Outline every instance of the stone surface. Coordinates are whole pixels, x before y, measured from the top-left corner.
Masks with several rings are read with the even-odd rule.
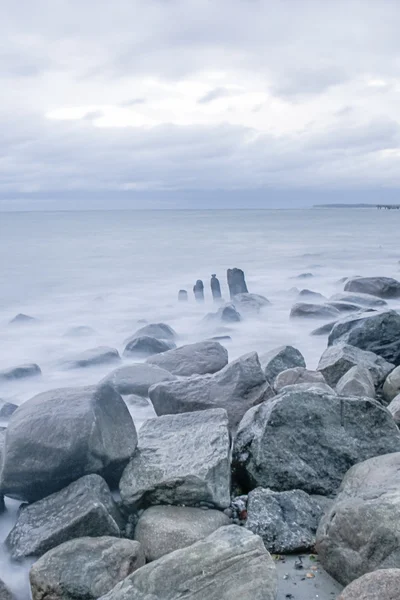
[[[321,300],[319,301],[324,301],[327,299],[322,294],[308,289],[302,289],[298,294],[299,298],[302,299],[306,298],[308,299],[312,299],[316,301]]]
[[[247,313],[251,313],[258,314],[264,307],[272,305],[271,303],[267,298],[263,296],[258,294],[248,293],[242,293],[234,296],[232,300],[234,305],[239,312]]]
[[[227,281],[231,299],[233,299],[236,295],[244,293],[248,293],[248,289],[245,280],[245,276],[242,270],[237,268],[227,269]]]
[[[313,382],[308,380],[307,382],[297,383],[285,386],[279,393],[286,393],[291,391],[315,392],[319,393],[323,392],[329,395],[330,394],[336,395],[336,390],[332,388],[325,382],[321,381],[317,381]]]
[[[219,342],[207,340],[201,342],[185,345],[179,348],[153,356],[147,359],[147,364],[155,365],[163,368],[173,374],[179,376],[190,376],[196,374],[200,375],[216,373],[228,364],[228,351]]]
[[[168,415],[146,421],[139,432],[138,449],[126,468],[120,482],[120,490],[123,503],[130,510],[158,504],[180,504],[192,506],[202,503],[220,508],[226,508],[230,502],[230,440],[226,410],[218,409],[208,411],[194,412],[178,415]]]
[[[232,525],[219,529],[206,538],[189,547],[178,550],[159,559],[141,568],[119,584],[101,600],[276,600],[277,580],[275,564],[266,550],[260,537],[255,535],[241,527]]]
[[[387,402],[391,402],[400,392],[400,367],[397,367],[389,373],[384,383],[382,391],[384,397]]]
[[[336,321],[334,321],[323,325],[313,330],[310,335],[316,336],[327,335],[332,331],[334,324],[335,326]]]
[[[364,307],[361,306],[357,304],[348,302],[346,301],[335,301],[330,300],[326,304],[335,308],[341,313],[345,313],[358,312],[365,310]]]
[[[289,391],[248,411],[240,424],[234,445],[233,458],[234,478],[244,492],[259,486],[281,491],[301,489],[311,494],[329,495],[335,492],[347,470],[353,465],[370,457],[400,450],[400,433],[388,411],[373,399],[345,398],[322,393]]]
[[[90,349],[82,352],[62,362],[63,367],[68,369],[83,368],[103,364],[107,364],[120,361],[119,351],[114,348],[102,346],[96,348]]]
[[[151,386],[155,384],[167,381],[173,381],[178,378],[166,370],[154,365],[139,363],[120,367],[113,371],[100,382],[103,384],[111,384],[121,395],[134,394],[143,396],[147,396]]]
[[[339,381],[352,367],[357,366],[367,369],[371,374],[375,386],[380,387],[383,383],[388,375],[395,366],[376,354],[344,343],[339,343],[327,348],[322,355],[317,368],[324,376],[329,385],[335,387]]]
[[[369,294],[365,294],[361,293],[357,294],[349,292],[341,292],[333,295],[330,299],[332,301],[347,302],[352,303],[368,308],[377,308],[382,307],[387,305],[386,301],[375,296]]]
[[[384,569],[375,571],[367,574],[349,584],[336,600],[398,600],[400,596],[400,568],[394,568],[392,569]]]
[[[0,579],[0,600],[15,600],[14,597],[13,593],[9,590],[5,583]]]
[[[299,350],[291,346],[281,346],[259,356],[260,362],[268,382],[272,385],[277,375],[283,371],[295,367],[306,367],[305,359]]]
[[[178,549],[186,547],[206,537],[216,530],[223,526],[230,525],[231,521],[224,513],[216,510],[204,510],[199,508],[168,506],[154,506],[144,511],[139,520],[135,530],[135,539],[140,542],[148,562],[155,560]]]
[[[175,331],[168,325],[163,323],[151,323],[153,324],[148,324],[136,331],[136,333],[128,339],[132,339],[143,336],[148,336],[163,340],[172,340],[176,339],[177,335]],[[127,344],[129,340],[126,341]]]
[[[394,420],[398,426],[400,423],[400,394],[394,398],[387,407],[387,408],[392,415]]]
[[[224,369],[213,375],[191,377],[185,380],[161,383],[150,388],[149,395],[157,415],[173,414],[204,410],[212,408],[223,408],[227,411],[230,427],[235,428],[248,409],[273,396],[274,392],[267,382],[259,361],[257,354],[254,352],[243,356],[227,365]]]
[[[308,494],[301,490],[294,490],[282,492],[275,492],[269,489],[257,488],[248,494],[246,528],[262,538],[265,546],[269,552],[281,554],[306,551],[314,546],[317,527],[323,513],[321,508]]]
[[[17,410],[18,406],[18,405],[12,403],[2,399],[0,399],[0,418],[2,419],[6,419],[10,418],[13,413]]]
[[[38,322],[39,321],[35,318],[30,316],[22,313],[19,313],[14,317],[10,320],[9,324],[12,325],[28,325],[33,324]]]
[[[400,297],[400,282],[392,278],[384,277],[357,277],[347,281],[343,290],[350,292],[369,294],[375,296],[385,299],[397,298]]]
[[[346,473],[332,508],[321,520],[317,533],[317,549],[321,562],[326,570],[339,581],[345,585],[367,573],[376,570],[397,567],[400,563],[400,452],[376,457],[356,465]]]
[[[176,347],[175,343],[169,340],[160,340],[156,338],[148,336],[141,336],[133,339],[127,344],[122,355],[129,357],[133,356],[135,357],[142,358],[150,356],[170,350]]]
[[[41,375],[41,371],[40,367],[36,364],[25,364],[3,370],[0,371],[0,381],[11,381],[16,379],[20,379],[29,377]]]
[[[225,304],[219,308],[219,310],[215,313],[210,313],[206,315],[205,320],[210,322],[215,321],[219,321],[223,323],[232,323],[241,321],[241,316],[239,312],[238,312],[233,304]]]
[[[77,480],[62,490],[29,505],[23,505],[18,515],[16,523],[8,536],[5,543],[14,559],[32,556],[39,556],[66,541],[85,536],[93,537],[108,536],[120,537],[121,516],[105,481],[99,475],[88,475]]]
[[[136,430],[128,410],[121,396],[109,385],[80,388],[66,388],[42,393],[22,404],[11,417],[6,433],[3,465],[0,478],[0,493],[20,500],[35,501],[63,488],[71,482],[86,474],[97,473],[101,475],[112,485],[117,485],[124,468],[135,451],[137,444]]]
[[[32,600],[43,600],[48,597],[54,600],[75,600],[79,598],[87,600],[95,600],[110,591],[117,584],[146,563],[143,551],[139,543],[134,541],[105,536],[96,538],[86,537],[80,538],[66,542],[49,551],[33,564],[29,574],[32,594]]]
[[[329,319],[334,318],[340,316],[340,312],[335,308],[331,306],[324,304],[314,304],[308,303],[300,302],[293,305],[290,314],[290,318],[299,318],[322,319]]]
[[[346,372],[336,385],[336,390],[339,395],[346,396],[354,396],[375,398],[375,388],[373,379],[368,369],[361,366],[356,365]]]
[[[305,383],[315,384],[316,383],[326,383],[324,376],[320,372],[309,370],[303,367],[293,367],[285,370],[278,374],[274,382],[274,390],[278,393],[287,386]]]

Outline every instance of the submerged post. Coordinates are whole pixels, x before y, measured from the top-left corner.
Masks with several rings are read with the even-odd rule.
[[[219,302],[221,298],[221,290],[220,283],[216,276],[216,274],[212,274],[210,284],[213,298],[215,302]]]
[[[188,300],[188,293],[186,290],[180,289],[178,293],[178,301],[181,302],[187,302]]]
[[[235,268],[227,270],[227,280],[231,299],[236,295],[242,293],[248,293],[247,285],[246,285],[244,272],[241,269]]]
[[[197,280],[196,283],[193,288],[194,295],[197,302],[204,302],[204,285],[202,280]]]

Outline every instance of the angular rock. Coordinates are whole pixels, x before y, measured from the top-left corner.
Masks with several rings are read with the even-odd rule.
[[[398,426],[400,423],[400,394],[394,398],[387,407],[387,408],[392,415],[395,422]]]
[[[320,372],[309,370],[303,367],[294,367],[281,372],[275,379],[274,384],[274,390],[278,393],[288,386],[305,383],[313,384],[316,383],[326,383],[324,376]]]
[[[261,537],[268,551],[274,553],[290,553],[307,551],[314,546],[317,528],[323,512],[319,505],[306,493],[301,490],[294,490],[282,492],[275,492],[269,489],[257,488],[248,494],[246,528]]]
[[[361,366],[356,365],[346,372],[336,385],[336,390],[339,395],[346,396],[354,396],[375,398],[375,388],[373,379],[368,369]]]
[[[290,318],[301,318],[324,319],[329,319],[337,317],[341,314],[336,308],[325,304],[297,303],[292,307],[290,314]]]
[[[374,386],[379,387],[383,384],[387,376],[395,366],[373,352],[363,350],[345,343],[339,343],[327,348],[322,355],[317,368],[323,375],[328,384],[335,387],[339,381],[352,367],[356,366],[364,368],[368,370],[373,378]]]
[[[133,356],[140,358],[148,357],[160,353],[176,348],[175,343],[167,340],[159,340],[156,338],[148,336],[141,336],[133,339],[127,344],[122,355],[129,357]]]
[[[397,367],[389,373],[384,383],[382,391],[384,397],[387,402],[391,402],[400,392],[400,367]]]
[[[235,428],[248,409],[275,395],[267,382],[256,353],[249,353],[230,363],[218,373],[201,377],[197,376],[182,380],[161,383],[150,388],[149,395],[157,415],[173,414],[204,410],[215,408],[223,408],[227,411],[230,427]]]
[[[331,301],[347,302],[351,303],[368,308],[377,308],[382,307],[387,305],[387,301],[380,299],[373,295],[360,293],[361,294],[356,294],[349,292],[342,292],[333,295],[330,298]]]
[[[307,367],[303,356],[299,350],[291,346],[281,346],[259,356],[260,362],[268,382],[272,385],[278,374],[288,369],[295,367]]]
[[[330,387],[326,382],[318,381],[313,382],[309,381],[305,382],[288,385],[281,389],[279,393],[286,393],[291,391],[306,392],[312,392],[330,394],[336,395],[336,390]]]
[[[106,364],[120,361],[119,351],[113,348],[103,346],[87,350],[67,360],[63,361],[64,368],[72,369],[79,368],[84,368],[101,364]]]
[[[41,375],[41,371],[40,367],[36,364],[25,364],[21,365],[0,371],[0,381],[11,381],[16,379],[20,379],[29,377]]]
[[[313,330],[310,335],[317,336],[323,335],[327,335],[332,331],[333,327],[336,323],[336,321],[333,321]]]
[[[99,475],[88,475],[77,480],[62,490],[32,504],[22,506],[18,515],[16,523],[6,539],[6,545],[14,559],[18,559],[31,556],[39,556],[66,541],[85,536],[93,537],[110,536],[120,537],[121,516],[105,481]]]
[[[128,410],[121,396],[109,384],[96,387],[70,388],[49,391],[38,395],[21,405],[11,418],[6,432],[3,465],[0,478],[0,493],[20,500],[35,501],[63,488],[71,482],[84,475],[95,473],[102,475],[112,486],[117,484],[124,468],[135,451],[137,444],[136,430]]]
[[[357,277],[347,281],[345,285],[344,290],[348,292],[363,293],[372,295],[380,298],[387,299],[397,298],[400,297],[400,282],[392,278],[384,277]]]
[[[384,569],[375,571],[364,575],[350,584],[340,595],[337,600],[396,600],[399,598],[400,582],[400,568],[394,568],[392,569]]]
[[[196,343],[185,345],[173,350],[170,350],[159,355],[152,356],[146,360],[147,364],[157,365],[175,375],[180,376],[190,376],[195,374],[199,375],[216,373],[228,364],[228,351],[219,343],[215,341],[204,341]]]
[[[120,367],[113,371],[100,382],[102,384],[109,384],[113,386],[117,392],[123,395],[132,394],[136,394],[142,396],[147,396],[151,386],[158,383],[177,380],[176,376],[171,374],[170,372],[155,365],[137,363]]]
[[[84,337],[93,335],[96,333],[94,329],[88,326],[76,326],[69,329],[65,332],[64,337]]]
[[[250,293],[242,293],[234,296],[232,300],[234,305],[239,312],[248,313],[258,314],[264,307],[272,305],[268,299],[261,295]]]
[[[248,293],[248,289],[245,280],[245,276],[242,270],[237,268],[227,269],[227,281],[229,289],[231,299],[233,300],[234,296],[239,294]]]
[[[356,465],[346,473],[332,508],[321,520],[317,533],[317,549],[322,566],[336,579],[344,585],[371,571],[392,568],[400,564],[400,454],[399,452],[376,457]]]
[[[125,342],[128,343],[130,339],[131,339],[143,336],[147,336],[154,337],[161,340],[172,340],[176,339],[177,335],[175,331],[169,326],[163,323],[151,323],[153,324],[148,324],[141,328],[132,336]]]
[[[179,504],[194,506],[203,503],[220,508],[226,508],[230,502],[230,440],[226,410],[219,409],[188,413],[180,415],[169,415],[146,421],[139,432],[138,450],[130,461],[123,474],[120,483],[120,491],[123,504],[130,510],[158,504]]]
[[[301,489],[311,494],[330,495],[337,489],[346,471],[353,465],[370,457],[400,450],[400,433],[389,412],[373,399],[346,398],[314,392],[294,392],[290,391],[249,410],[244,417],[239,427],[234,445],[233,460],[234,475],[241,488],[245,492],[259,486],[281,491]]]
[[[260,537],[255,535],[241,527],[233,525],[219,529],[206,538],[189,547],[175,551],[143,567],[121,582],[101,600],[255,600],[275,600],[277,592],[277,578],[275,565],[265,548]]]
[[[191,545],[206,537],[219,528],[231,524],[230,519],[222,512],[215,510],[206,510],[191,507],[161,506],[153,506],[144,511],[139,520],[135,530],[135,538],[142,546],[148,563],[174,551]]]
[[[326,297],[319,293],[308,289],[302,289],[298,294],[299,298],[305,298],[324,301],[326,300]]]
[[[2,419],[6,419],[10,418],[13,413],[17,410],[18,406],[18,405],[5,401],[7,400],[0,399],[0,418]]]
[[[95,600],[113,589],[115,585],[127,577],[145,564],[145,557],[139,542],[105,536],[96,538],[84,537],[66,542],[49,551],[33,564],[29,574],[32,596],[32,600],[42,600],[47,597],[56,600],[75,600],[80,597],[89,600]]]
[[[10,320],[9,325],[28,325],[33,324],[38,322],[38,319],[22,313],[18,313],[14,318]]]

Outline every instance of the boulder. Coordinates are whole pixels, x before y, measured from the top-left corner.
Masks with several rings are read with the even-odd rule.
[[[29,574],[32,596],[32,600],[42,600],[47,597],[56,600],[75,600],[79,598],[87,600],[96,600],[113,589],[116,584],[127,577],[145,564],[145,557],[140,544],[135,541],[104,536],[95,538],[91,537],[84,537],[68,541],[49,551],[33,564]]]
[[[375,400],[368,398],[345,398],[318,392],[305,392],[289,391],[248,411],[240,424],[234,444],[233,457],[234,477],[244,492],[259,486],[281,491],[301,489],[311,494],[329,495],[335,492],[347,470],[356,463],[377,455],[400,451],[400,433],[390,413]]]
[[[384,299],[400,298],[400,282],[392,278],[384,277],[357,277],[347,281],[344,288],[345,291],[350,292],[369,294]]]
[[[61,489],[81,476],[93,473],[101,475],[112,485],[117,485],[123,470],[136,449],[137,443],[136,430],[128,410],[121,396],[109,384],[96,387],[68,388],[48,391],[38,395],[21,405],[11,417],[6,433],[3,465],[0,478],[0,493],[20,500],[35,501]]]
[[[341,314],[336,308],[325,304],[315,304],[299,302],[294,305],[291,310],[290,315],[291,318],[301,318],[324,319],[329,319],[337,317]]]
[[[137,338],[131,339],[124,349],[123,355],[129,357],[133,356],[140,358],[148,357],[160,353],[176,348],[175,343],[169,340],[160,340],[156,338],[148,336],[142,336]]]
[[[208,314],[205,319],[208,321],[213,321],[213,320],[230,323],[237,322],[241,322],[241,316],[239,312],[238,312],[233,304],[226,304],[221,306],[217,312]]]
[[[117,368],[104,378],[100,383],[103,384],[110,384],[115,388],[117,392],[123,395],[132,394],[136,394],[142,396],[147,396],[151,386],[158,383],[169,381],[173,381],[178,378],[166,370],[155,365],[147,364],[138,363],[127,365]]]
[[[394,420],[398,426],[399,424],[400,426],[400,394],[394,398],[387,407],[387,408],[392,415]]]
[[[375,398],[375,388],[373,379],[368,369],[361,366],[355,365],[344,374],[337,384],[336,389],[337,393],[342,396],[354,396]]]
[[[200,375],[216,373],[228,364],[228,351],[218,341],[206,341],[185,345],[173,350],[170,350],[161,354],[149,357],[146,362],[163,368],[173,374],[179,376],[190,376],[196,374]]]
[[[130,511],[154,504],[169,504],[194,506],[204,504],[226,509],[230,502],[230,440],[226,410],[219,409],[165,416],[146,421],[139,432],[138,450],[130,461],[123,474],[120,483],[120,492],[123,503]]]
[[[9,321],[9,325],[28,325],[33,324],[38,322],[38,319],[22,313],[19,313]]]
[[[305,359],[299,350],[291,346],[281,346],[259,356],[260,363],[264,371],[267,381],[272,385],[278,374],[288,369],[296,367],[306,367]]]
[[[12,381],[12,380],[25,378],[35,376],[41,375],[41,371],[40,367],[36,364],[25,364],[3,370],[0,371],[0,382]]]
[[[275,395],[267,382],[259,361],[257,354],[254,352],[243,356],[227,365],[224,369],[213,375],[191,377],[184,380],[160,383],[150,388],[149,395],[157,415],[173,414],[204,410],[215,408],[224,408],[228,414],[230,428],[235,428],[248,409]]]
[[[76,326],[69,329],[65,332],[64,337],[84,337],[93,335],[96,333],[94,329],[88,326]]]
[[[312,299],[316,301],[321,300],[321,301],[325,301],[327,299],[323,295],[317,292],[307,289],[302,289],[298,294],[299,298],[304,299],[302,298]]]
[[[17,410],[18,406],[15,404],[2,399],[0,399],[0,419],[9,419],[13,413]]]
[[[206,510],[192,507],[160,506],[153,506],[144,511],[140,517],[135,530],[135,538],[140,544],[144,551],[148,563],[174,551],[191,545],[206,537],[219,528],[231,524],[230,519],[222,512],[210,509]]]
[[[326,304],[335,308],[341,313],[358,312],[365,310],[362,306],[352,303],[344,301],[328,301]]]
[[[379,387],[383,384],[388,374],[393,370],[395,366],[373,352],[363,350],[345,343],[339,343],[327,348],[322,355],[317,368],[323,375],[328,384],[335,387],[341,378],[354,366],[361,367],[368,370],[373,378],[374,386]]]
[[[339,343],[343,343],[355,346],[364,350],[374,352],[388,361],[396,365],[400,365],[400,315],[392,310],[381,312],[375,312],[367,314],[349,316],[336,323],[329,336],[328,341],[329,346]]]
[[[329,395],[331,394],[336,395],[336,390],[330,387],[326,382],[320,381],[309,381],[307,382],[297,383],[284,386],[279,393],[294,391],[315,392],[319,393],[323,392]]]
[[[231,299],[240,294],[248,293],[248,289],[245,280],[245,276],[242,270],[237,268],[227,269],[227,281],[229,289]]]
[[[387,402],[391,402],[400,392],[400,367],[398,366],[388,374],[383,386],[382,392],[384,397]]]
[[[334,321],[323,325],[319,327],[312,331],[310,335],[316,336],[327,335],[332,331],[333,327],[336,323],[336,321]]]
[[[372,458],[354,466],[346,473],[332,508],[321,520],[317,533],[317,551],[323,567],[338,581],[345,585],[367,573],[380,569],[394,568],[400,564],[400,452]]]
[[[14,526],[6,539],[5,543],[14,559],[19,559],[31,556],[39,556],[66,541],[85,536],[94,537],[109,536],[120,537],[121,516],[105,481],[99,475],[88,475],[77,480],[62,490],[34,503],[22,506]]]
[[[120,361],[120,356],[117,349],[103,346],[87,350],[80,353],[75,356],[63,361],[62,366],[67,369],[84,368],[103,364],[107,364]]]
[[[146,336],[154,337],[161,340],[175,340],[177,336],[176,332],[169,326],[163,323],[151,323],[153,324],[148,324],[141,328],[130,338],[125,342],[128,343],[132,339],[139,337]]]
[[[316,371],[308,370],[304,367],[296,367],[287,369],[278,374],[274,382],[274,390],[278,393],[287,386],[305,383],[313,384],[316,383],[326,383],[324,376],[320,372]]]
[[[379,308],[387,305],[387,301],[380,299],[373,295],[360,293],[356,294],[349,292],[340,292],[342,293],[337,293],[330,297],[330,301],[349,302],[367,308]]]
[[[15,600],[15,598],[13,594],[8,588],[4,582],[0,579],[0,600]]]
[[[275,564],[263,544],[261,538],[241,527],[232,525],[219,529],[206,538],[189,547],[170,553],[138,570],[119,584],[110,592],[101,600],[255,600],[275,600],[277,592],[277,578]]]
[[[275,492],[269,489],[257,488],[248,494],[246,528],[261,537],[267,550],[273,553],[286,553],[301,552],[309,550],[314,546],[317,528],[323,512],[319,505],[305,492],[301,490],[294,490],[282,492]]]
[[[400,568],[394,568],[392,569],[383,569],[368,573],[354,581],[341,593],[337,600],[396,600],[399,598],[400,582]]]
[[[258,314],[264,307],[271,305],[271,302],[265,297],[261,295],[250,293],[242,293],[234,296],[232,300],[234,305],[239,312],[250,313]]]

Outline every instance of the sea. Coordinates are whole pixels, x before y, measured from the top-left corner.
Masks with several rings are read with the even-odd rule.
[[[315,369],[327,342],[326,337],[310,336],[311,331],[323,323],[315,320],[291,320],[289,314],[301,289],[311,289],[328,297],[343,290],[345,277],[379,275],[400,278],[400,211],[379,211],[375,209],[309,209],[292,210],[219,210],[4,212],[0,214],[0,370],[25,363],[38,363],[42,376],[0,385],[0,398],[19,404],[43,391],[57,388],[95,384],[116,366],[109,365],[67,370],[64,362],[82,351],[99,346],[111,346],[122,354],[125,340],[146,323],[164,322],[176,329],[180,345],[206,339],[213,335],[229,335],[232,339],[224,342],[232,360],[251,351],[262,353],[285,344],[293,345],[302,352],[310,369]],[[249,291],[267,297],[272,303],[258,315],[248,316],[238,323],[213,325],[203,317],[219,308],[213,302],[209,283],[211,274],[218,274],[224,299],[229,300],[225,271],[233,266],[244,270]],[[0,576],[22,600],[28,598],[27,565],[11,565],[4,550],[0,550]],[[7,499],[8,512],[0,520],[0,542],[5,538],[12,524],[18,503]],[[130,410],[137,427],[154,414],[150,407]],[[205,304],[196,303],[191,289],[198,278],[205,283]],[[9,321],[20,312],[38,319],[35,323],[23,326],[10,326]],[[85,325],[94,329],[91,335],[79,337],[66,335],[69,329]],[[190,296],[187,303],[178,303],[178,292],[185,288]],[[391,300],[392,307],[400,308],[400,303]],[[134,360],[122,358],[122,365]]]

